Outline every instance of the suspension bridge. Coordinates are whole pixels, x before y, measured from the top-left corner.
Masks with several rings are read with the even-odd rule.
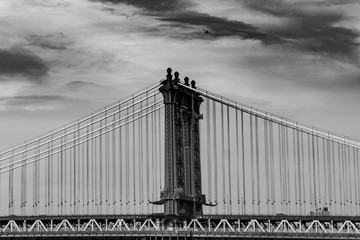
[[[178,73],[168,68],[166,78],[147,88],[49,133],[0,152],[0,238],[25,238],[134,239],[231,239],[292,239],[360,239],[360,207],[359,154],[360,142],[355,139],[303,124],[239,103],[197,87],[195,82],[188,79],[180,80]]]

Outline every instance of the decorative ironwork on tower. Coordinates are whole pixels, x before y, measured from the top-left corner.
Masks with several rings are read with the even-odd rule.
[[[154,203],[157,204],[164,204],[164,215],[186,216],[199,215],[203,214],[202,204],[205,204],[205,195],[202,194],[201,182],[199,130],[199,120],[203,118],[200,112],[200,105],[203,100],[198,94],[191,90],[188,78],[186,76],[184,85],[189,87],[185,87],[179,84],[180,81],[178,72],[174,72],[174,80],[172,74],[172,70],[168,67],[167,72],[166,80],[163,81],[159,91],[163,94],[165,107],[165,187],[160,196],[161,200]],[[194,79],[191,83],[191,88],[196,88]]]

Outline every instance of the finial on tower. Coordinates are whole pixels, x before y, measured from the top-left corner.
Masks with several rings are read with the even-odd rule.
[[[184,80],[186,86],[187,86],[191,85],[189,83],[189,78],[187,77],[185,77]]]
[[[179,77],[179,73],[176,71],[174,74],[175,78],[174,79],[175,84],[176,84],[180,81]]]
[[[173,69],[169,68],[167,70],[167,76],[166,74],[167,80],[172,80],[172,76],[171,72],[172,74],[172,70]]]
[[[193,79],[191,82],[191,87],[195,89],[196,89],[196,85],[195,87],[196,83]]]

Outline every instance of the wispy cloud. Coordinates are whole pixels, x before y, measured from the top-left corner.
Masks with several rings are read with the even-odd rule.
[[[231,20],[214,16],[207,14],[187,11],[182,13],[177,14],[173,14],[170,16],[158,17],[161,21],[170,23],[181,24],[185,27],[189,27],[190,26],[195,27],[194,33],[190,35],[194,38],[204,38],[204,34],[201,30],[201,27],[204,27],[211,32],[214,38],[223,37],[239,37],[243,39],[250,39],[259,40],[264,43],[276,43],[283,42],[283,40],[277,36],[266,33],[259,30],[254,26],[250,24],[244,22]],[[189,36],[184,37],[189,39]]]
[[[142,10],[145,15],[152,16],[160,21],[159,27],[149,28],[145,29],[152,35],[165,35],[172,37],[183,39],[204,39],[213,40],[222,37],[239,37],[242,39],[250,39],[259,40],[264,43],[274,43],[283,42],[283,40],[276,36],[259,30],[258,28],[250,24],[241,21],[237,21],[215,16],[205,13],[201,13],[191,10],[192,3],[190,1],[168,0],[158,0],[154,1],[138,0],[133,1],[129,0],[92,0],[106,3],[131,5]],[[201,28],[205,28],[209,30],[213,33],[212,38],[206,38]],[[181,30],[183,34],[177,32]],[[166,31],[165,34],[161,31]]]
[[[340,10],[327,8],[326,6],[331,6],[335,4],[354,4],[359,7],[360,2],[346,1],[342,3],[338,1],[316,2],[295,2],[279,0],[245,0],[241,2],[247,7],[256,11],[283,19],[283,24],[279,25],[272,25],[267,28],[268,31],[282,38],[287,39],[286,46],[297,50],[310,52],[328,57],[335,58],[339,60],[348,61],[358,63],[359,59],[357,50],[359,46],[358,38],[360,35],[356,30],[346,27],[339,26],[339,23],[347,19],[346,13]],[[324,4],[320,9],[318,4]]]
[[[264,15],[270,15],[281,20],[280,24],[274,24],[268,23],[263,26],[257,26],[248,22],[239,20],[232,20],[225,17],[219,17],[205,13],[201,13],[193,10],[194,3],[190,1],[182,1],[176,0],[172,1],[162,0],[151,1],[141,0],[91,0],[106,3],[131,5],[139,9],[144,15],[152,16],[160,21],[159,25],[152,28],[143,28],[151,35],[167,36],[182,39],[199,39],[214,40],[220,37],[238,37],[242,39],[258,40],[265,44],[282,44],[283,48],[306,52],[320,56],[334,58],[341,61],[346,61],[355,63],[359,62],[358,52],[359,44],[358,40],[359,34],[355,29],[341,26],[340,23],[348,19],[347,13],[339,9],[334,8],[333,6],[347,5],[351,4],[359,6],[360,2],[351,0],[340,1],[336,0],[322,1],[298,1],[276,0],[250,0],[234,1],[235,5],[245,7],[249,10],[259,12]],[[214,34],[208,37],[202,32],[201,28],[206,28]]]
[[[45,49],[56,50],[63,50],[67,49],[67,46],[72,43],[71,42],[64,33],[57,33],[53,34],[49,34],[42,36],[44,35],[30,34],[27,38],[27,39],[30,45],[37,46]]]
[[[18,109],[31,111],[42,110],[49,110],[58,109],[68,103],[79,101],[79,99],[75,99],[63,96],[57,95],[24,95],[20,96],[6,97],[0,98],[0,110],[20,110]]]
[[[183,10],[192,5],[191,4],[190,2],[186,0],[151,0],[153,1],[145,0],[90,0],[93,1],[98,1],[107,3],[120,4],[125,4],[134,6],[140,8],[146,12],[154,13],[154,12],[175,11]]]

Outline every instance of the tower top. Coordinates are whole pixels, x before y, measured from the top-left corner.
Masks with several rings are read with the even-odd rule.
[[[163,85],[160,89],[166,90],[173,89],[178,89],[179,87],[178,83],[181,82],[179,76],[179,72],[175,71],[174,74],[174,79],[172,74],[172,70],[169,66],[169,68],[167,68],[167,72],[166,79],[161,82],[162,86]],[[189,86],[190,86],[189,79],[190,78],[186,77],[184,79],[184,85]],[[191,87],[195,89],[196,89],[196,83],[193,79],[191,82]]]

